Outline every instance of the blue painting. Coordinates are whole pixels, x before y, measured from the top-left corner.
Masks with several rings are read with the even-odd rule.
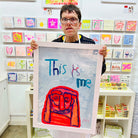
[[[8,82],[17,82],[17,73],[8,73]]]
[[[25,19],[26,27],[31,28],[37,27],[36,26],[36,19],[34,18],[27,18]]]
[[[90,38],[94,40],[95,42],[95,44],[100,44],[100,34],[90,34]]]
[[[134,39],[134,35],[124,35],[123,45],[133,45]]]

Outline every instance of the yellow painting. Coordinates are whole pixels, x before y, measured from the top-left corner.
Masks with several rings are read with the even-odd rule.
[[[78,0],[46,0],[46,2],[45,0],[46,4],[51,5],[58,5],[71,4],[78,5]]]

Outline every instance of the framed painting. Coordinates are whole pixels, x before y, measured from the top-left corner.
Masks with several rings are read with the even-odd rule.
[[[62,6],[68,4],[66,5],[72,4],[78,6],[79,6],[79,4],[80,0],[44,0],[42,1],[43,3],[43,7],[48,8],[61,8]]]
[[[136,3],[136,0],[101,0],[101,2],[116,3],[127,3],[125,4],[130,3]]]
[[[34,104],[34,112],[33,125],[34,127],[61,130],[67,131],[84,133],[91,134],[95,134],[97,114],[100,80],[101,76],[102,64],[103,57],[98,52],[101,47],[100,45],[84,44],[61,43],[43,42],[38,42],[39,48],[34,51]]]

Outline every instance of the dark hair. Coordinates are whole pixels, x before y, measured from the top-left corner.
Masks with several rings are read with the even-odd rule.
[[[81,12],[79,8],[77,6],[70,4],[71,5],[66,5],[62,6],[61,10],[60,11],[60,20],[62,17],[62,13],[68,11],[70,13],[74,11],[75,11],[78,16],[79,20],[80,23],[81,19]]]

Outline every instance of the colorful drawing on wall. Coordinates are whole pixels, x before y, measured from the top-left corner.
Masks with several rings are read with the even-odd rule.
[[[27,56],[32,56],[33,52],[33,51],[30,46],[27,46]]]
[[[13,32],[13,42],[18,42],[16,43],[20,42],[23,42],[23,33],[21,32]]]
[[[12,33],[10,32],[2,32],[2,39],[4,43],[6,43],[13,42],[12,35]]]
[[[133,45],[134,39],[134,35],[124,35],[123,44],[124,45]]]
[[[96,116],[95,108],[98,107],[98,97],[96,96],[97,99],[94,100],[95,96],[93,96],[98,94],[96,89],[100,86],[100,80],[101,76],[98,72],[101,74],[102,61],[102,56],[97,51],[102,47],[99,45],[90,45],[76,44],[64,43],[60,44],[54,43],[44,43],[38,42],[40,48],[36,50],[34,56],[34,77],[39,79],[35,81],[34,88],[35,91],[34,96],[34,106],[37,108],[34,108],[34,118],[33,122],[35,127],[46,128],[50,127],[50,128],[59,130],[63,125],[62,130],[76,132],[76,131],[82,133],[95,133],[95,129],[96,121],[97,117]],[[91,120],[95,120],[94,122]],[[88,129],[89,131],[85,131]]]
[[[122,35],[120,34],[113,34],[112,39],[112,44],[115,45],[121,45],[122,43]]]
[[[110,82],[113,83],[119,83],[120,81],[120,75],[110,75]]]
[[[110,75],[108,74],[103,74],[101,77],[101,82],[106,83],[110,82]]]
[[[36,26],[36,19],[34,18],[25,18],[26,27],[31,28],[37,27]]]
[[[78,91],[72,89],[68,87],[62,86],[58,86],[49,90],[49,92],[47,93],[44,105],[42,112],[42,121],[44,124],[59,125],[65,126],[80,127],[80,119],[79,96]]]
[[[15,27],[20,28],[25,28],[25,18],[23,17],[14,17],[14,27],[17,28]]]
[[[111,69],[111,61],[106,61],[106,72],[109,72]]]
[[[103,22],[105,21],[101,20],[93,20],[92,23],[92,30],[103,30]]]
[[[17,82],[27,82],[27,72],[18,72],[17,75]]]
[[[37,18],[37,28],[47,28],[47,18],[39,18],[41,17]]]
[[[124,83],[126,83],[127,86],[129,86],[130,80],[130,75],[121,75],[121,80],[120,81]]]
[[[114,20],[104,20],[104,25],[103,29],[106,30],[113,30],[114,28]]]
[[[13,28],[13,17],[7,16],[3,17],[2,18],[2,22],[4,27],[7,28]]]
[[[32,72],[28,72],[27,79],[28,82],[33,82],[33,73]]]
[[[16,60],[11,58],[12,59],[7,59],[6,65],[7,69],[16,69]]]
[[[43,6],[46,7],[55,8],[59,8],[63,5],[67,4],[68,6],[68,4],[79,5],[79,0],[43,0]]]
[[[113,50],[109,48],[107,50],[107,54],[106,59],[111,59],[112,57],[112,52]]]
[[[8,82],[17,82],[17,73],[10,72],[9,74],[8,72]]]
[[[26,70],[26,59],[16,59],[16,67],[17,69]]]
[[[126,24],[126,31],[136,31],[137,21],[127,21]]]
[[[123,49],[114,49],[113,52],[113,59],[122,59],[123,57]]]
[[[132,63],[130,62],[123,62],[122,65],[122,72],[131,72],[132,67]]]
[[[14,47],[16,48],[16,56],[26,56],[26,47],[24,46],[18,46]]]
[[[121,20],[115,20],[114,23],[114,30],[117,31],[124,31],[125,29],[125,21]]]
[[[33,70],[33,66],[34,64],[33,59],[27,59],[27,70]]]
[[[58,19],[56,18],[48,18],[48,28],[51,29],[58,29]]]
[[[5,52],[6,56],[15,56],[15,50],[14,46],[5,46]]]
[[[25,32],[25,41],[26,43],[30,43],[32,40],[33,39],[35,38],[34,33],[35,32]]]
[[[90,34],[90,38],[94,40],[95,42],[95,44],[100,44],[100,34]]]
[[[102,34],[101,37],[101,44],[111,44],[111,34]]]
[[[121,71],[121,67],[122,63],[119,61],[113,61],[111,67],[111,71],[116,72],[120,72]]]
[[[134,55],[134,49],[124,49],[124,57],[123,55],[124,59],[133,59]]]
[[[91,20],[82,20],[81,29],[84,30],[91,30]]]
[[[44,33],[35,33],[36,41],[45,42],[46,42],[46,34]]]

